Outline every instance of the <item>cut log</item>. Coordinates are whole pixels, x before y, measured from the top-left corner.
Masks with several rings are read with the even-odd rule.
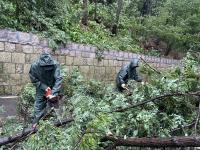
[[[200,136],[181,136],[165,138],[149,138],[143,137],[145,138],[130,137],[125,139],[120,137],[110,136],[106,136],[105,138],[104,136],[104,141],[112,141],[113,143],[116,147],[119,146],[137,147],[151,147],[155,148],[166,147],[199,147],[200,145]]]

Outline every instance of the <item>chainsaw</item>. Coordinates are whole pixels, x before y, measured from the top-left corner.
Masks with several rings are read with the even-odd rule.
[[[51,108],[52,107],[58,108],[59,106],[59,100],[61,100],[62,99],[64,95],[62,94],[60,94],[56,96],[52,96],[52,92],[51,88],[47,88],[45,95],[45,97],[47,101],[47,102]]]

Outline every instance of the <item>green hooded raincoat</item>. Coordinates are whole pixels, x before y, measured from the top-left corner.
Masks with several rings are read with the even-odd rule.
[[[57,96],[60,91],[62,79],[61,73],[60,66],[57,61],[54,60],[49,53],[42,53],[39,59],[32,63],[29,73],[29,74],[31,81],[36,88],[36,94],[34,106],[34,119],[33,123],[37,123],[42,116],[46,113],[47,101],[45,97],[44,98],[45,92],[45,91],[49,86],[52,90],[52,95]]]

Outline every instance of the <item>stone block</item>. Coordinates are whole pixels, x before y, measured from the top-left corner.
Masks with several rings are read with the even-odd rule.
[[[116,67],[116,74],[120,71],[121,67]]]
[[[12,53],[12,62],[15,63],[25,63],[25,54],[21,53]]]
[[[109,66],[113,66],[114,65],[113,60],[108,60],[109,62]]]
[[[37,59],[38,59],[40,55],[38,54],[26,54],[25,57],[25,62],[27,63],[31,63]]]
[[[4,42],[0,42],[0,51],[4,51],[5,49],[5,43]]]
[[[15,73],[20,74],[24,73],[23,72],[23,64],[16,64],[15,67],[16,71],[15,69]]]
[[[18,33],[17,32],[9,31],[8,32],[8,40],[9,42],[18,43]]]
[[[65,69],[67,73],[71,73],[72,71],[72,66],[68,66],[64,65],[63,68],[64,69]]]
[[[93,46],[90,46],[90,52],[91,52],[95,53],[97,50],[97,48]]]
[[[83,57],[81,51],[76,51],[76,57]]]
[[[84,51],[91,52],[91,46],[87,45],[84,46]]]
[[[94,71],[95,73],[94,68],[96,67],[92,66],[89,66],[89,73],[87,78],[90,79],[94,79]]]
[[[93,59],[94,65],[95,66],[103,66],[104,64],[103,65],[103,60]]]
[[[60,48],[60,53],[63,55],[68,55],[69,54],[69,50],[65,48],[61,49]]]
[[[82,55],[81,51],[76,51],[76,57],[82,57]]]
[[[9,81],[9,76],[11,75],[4,74],[0,74],[0,85],[8,85]]]
[[[18,52],[22,52],[23,50],[22,45],[20,44],[16,44],[15,47],[15,51]]]
[[[49,41],[47,39],[43,38],[41,38],[40,41],[40,45],[43,47],[48,47],[49,45]]]
[[[78,57],[74,57],[74,65],[77,66],[82,66],[87,65],[87,59],[86,58]]]
[[[75,57],[76,55],[76,51],[74,50],[70,50],[69,52],[69,56]]]
[[[15,50],[15,44],[6,42],[5,45],[5,51],[12,52],[16,51]]]
[[[21,83],[21,74],[10,74],[9,83],[11,85],[20,85]]]
[[[86,52],[81,52],[81,56],[87,58],[91,57],[90,56],[90,53]]]
[[[105,66],[109,66],[109,61],[105,59],[106,60],[103,60],[104,67]]]
[[[123,66],[123,61],[117,61],[117,66],[119,67]]]
[[[7,41],[8,39],[8,30],[0,30],[0,41]]]
[[[39,46],[33,46],[33,50],[34,48],[33,53],[38,53],[39,54],[43,52],[43,47]]]
[[[4,73],[3,72],[3,62],[0,62],[0,74]]]
[[[105,67],[95,67],[95,73],[94,77],[95,75],[95,79],[103,81],[104,79],[105,81],[106,76],[106,72]]]
[[[92,66],[94,64],[93,59],[94,58],[87,58],[87,65]]]
[[[95,53],[87,52],[82,52],[82,57],[91,58],[95,58]]]
[[[66,60],[65,56],[62,56],[58,55],[58,62],[62,65],[66,64],[65,63],[65,59]]]
[[[89,67],[90,66],[80,66],[79,69],[79,71],[83,74],[85,78],[87,78],[90,72]]]
[[[94,66],[98,66],[98,60],[97,59],[93,59],[93,62]]]
[[[37,35],[31,34],[31,44],[34,45],[38,45],[40,43],[39,38]]]
[[[65,65],[73,65],[74,59],[74,57],[66,56],[66,58],[64,59],[66,59],[65,63],[67,64]]]
[[[22,86],[12,86],[12,95],[17,95],[21,92]]]
[[[72,43],[71,46],[71,50],[75,50],[73,51],[78,50],[79,50],[79,48],[80,44],[74,43]]]
[[[42,52],[47,52],[51,54],[52,54],[53,49],[49,47],[43,47]]]
[[[113,60],[113,66],[117,66],[118,65],[118,61],[117,60]]]
[[[24,53],[33,53],[34,51],[33,46],[29,45],[23,45],[22,48]]]
[[[28,74],[22,74],[22,77],[21,84],[24,85],[28,83],[32,83],[31,82],[30,78]]]
[[[15,71],[15,64],[9,63],[4,63],[3,66],[3,72],[6,73],[13,73],[14,75]]]
[[[114,82],[116,74],[116,70],[115,67],[106,67],[106,76],[108,80],[113,80]]]
[[[28,74],[30,70],[31,64],[24,64],[24,74]]]
[[[4,91],[6,95],[11,95],[12,93],[12,89],[10,85],[6,85],[8,86],[4,86]]]
[[[18,31],[19,42],[23,44],[27,44],[31,42],[31,37],[29,33],[19,32]]]
[[[4,95],[5,93],[4,86],[2,85],[0,85],[0,95]]]

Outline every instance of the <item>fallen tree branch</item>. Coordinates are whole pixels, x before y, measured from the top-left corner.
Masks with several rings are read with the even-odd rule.
[[[127,111],[132,108],[140,106],[150,102],[153,102],[157,100],[162,100],[163,98],[175,96],[200,96],[200,92],[190,93],[183,93],[177,92],[175,93],[166,94],[161,96],[160,96],[147,100],[145,100],[141,102],[131,105],[125,108],[124,108],[117,109],[111,112],[123,112]]]
[[[39,130],[36,128],[28,128],[26,129],[21,132],[11,136],[3,137],[0,138],[0,146],[1,146],[14,142],[19,141],[26,138],[28,136],[37,132]],[[70,123],[71,122],[75,120],[72,118],[68,118],[70,119],[65,119],[61,121],[58,121],[54,122],[54,126],[58,127],[63,125],[66,124]]]
[[[121,137],[110,136],[106,136],[105,135],[104,140],[108,141],[112,141],[115,146],[119,146],[136,147],[150,147],[154,148],[169,147],[196,147],[200,146],[200,136],[181,136],[177,137],[161,138],[149,138],[143,137],[145,138],[130,137],[126,139],[125,139]]]
[[[200,104],[199,102],[198,112],[195,124],[194,129],[194,134],[196,137],[197,130],[197,126],[199,121],[200,113]]]
[[[161,74],[161,72],[160,72],[151,66],[141,57],[139,58],[150,68],[154,71],[159,74]]]
[[[194,126],[196,122],[195,120],[191,122],[191,123],[178,128],[173,129],[170,133],[173,135],[177,132],[179,132],[179,131],[184,129],[185,128],[189,128],[189,129],[194,127]]]

